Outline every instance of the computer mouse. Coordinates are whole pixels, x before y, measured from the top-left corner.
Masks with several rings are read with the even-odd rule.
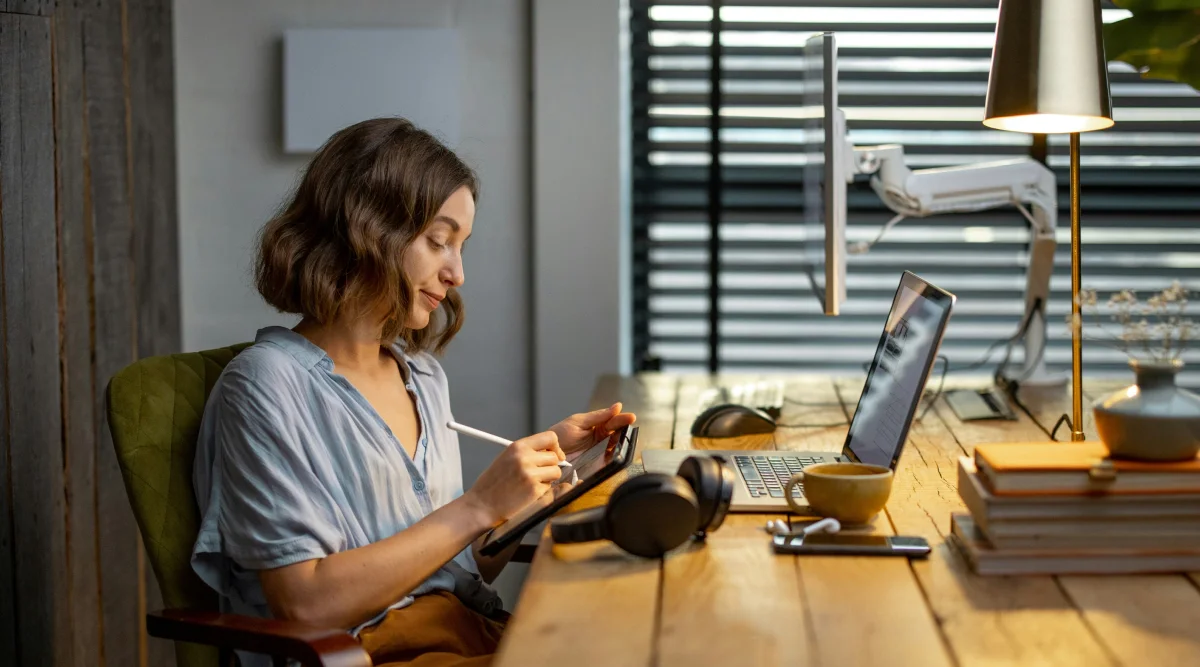
[[[775,421],[765,412],[745,405],[725,403],[714,405],[704,410],[694,421],[691,428],[691,435],[698,437],[723,438],[757,434],[766,434],[773,433],[776,427]]]

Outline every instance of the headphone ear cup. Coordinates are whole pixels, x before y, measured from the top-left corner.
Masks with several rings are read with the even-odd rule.
[[[699,511],[695,493],[687,483],[675,476],[658,473],[645,473],[626,481],[613,492],[606,509],[607,533],[610,539],[625,551],[635,555],[650,558],[657,558],[686,541],[694,532]]]
[[[728,511],[733,493],[733,482],[732,475],[722,459],[710,456],[690,456],[682,462],[678,471],[678,476],[687,482],[696,495],[699,510],[696,531],[702,534],[717,529],[722,523]]]

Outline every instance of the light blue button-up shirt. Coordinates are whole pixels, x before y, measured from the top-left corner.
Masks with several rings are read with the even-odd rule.
[[[197,446],[193,480],[202,520],[191,561],[196,574],[219,593],[223,611],[270,617],[256,571],[276,568],[371,544],[401,531],[464,493],[458,435],[445,426],[452,419],[446,375],[436,360],[427,353],[406,355],[400,346],[392,346],[408,390],[415,396],[421,435],[411,458],[379,415],[354,387],[334,370],[333,362],[322,349],[288,328],[270,327],[259,331],[254,344],[235,357],[221,374],[205,406]],[[481,580],[469,547],[406,596],[378,614],[410,604],[414,596],[438,590],[453,591],[469,605],[486,612],[499,607],[499,598]]]

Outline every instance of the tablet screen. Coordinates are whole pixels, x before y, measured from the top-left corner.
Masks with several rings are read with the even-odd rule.
[[[589,448],[573,461],[574,479],[570,470],[566,471],[567,479],[554,484],[545,494],[493,530],[486,541],[483,551],[487,556],[511,542],[510,535],[516,537],[621,469],[631,459],[635,440],[636,426],[618,430],[607,439]]]

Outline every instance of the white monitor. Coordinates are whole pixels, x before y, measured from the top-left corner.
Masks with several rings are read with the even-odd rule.
[[[888,229],[905,218],[977,211],[1015,205],[1030,223],[1032,233],[1026,282],[1025,311],[1015,333],[1004,341],[1008,346],[996,374],[1025,385],[1056,385],[1064,383],[1067,376],[1048,372],[1045,366],[1046,323],[1045,314],[1053,268],[1057,206],[1057,188],[1054,174],[1045,165],[1029,157],[913,171],[906,166],[903,147],[895,144],[860,147],[849,142],[844,113],[838,108],[836,46],[834,33],[821,33],[807,39],[804,56],[805,160],[804,186],[805,264],[813,291],[826,315],[837,315],[846,298],[846,256],[851,252],[858,254],[869,251]],[[871,188],[896,215],[880,231],[873,241],[846,245],[847,204],[845,187],[858,174],[870,175]],[[1020,344],[1025,350],[1020,368],[1010,365],[1010,352]]]
[[[831,316],[837,315],[846,298],[846,173],[845,128],[838,108],[837,87],[836,43],[834,33],[822,33],[808,39],[805,45],[803,103],[805,109],[804,138],[803,210],[805,267],[812,291],[824,313]]]

